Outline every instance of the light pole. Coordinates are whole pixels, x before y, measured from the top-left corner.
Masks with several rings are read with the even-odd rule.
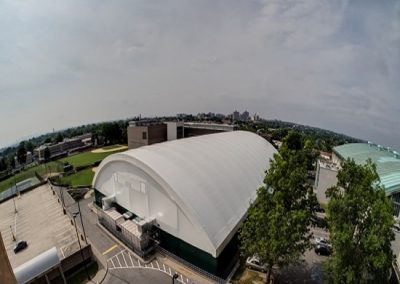
[[[176,279],[180,276],[176,273],[174,273],[174,275],[172,277],[172,284],[176,283],[175,282],[175,278]]]
[[[80,206],[79,200],[80,202],[79,198],[77,202],[78,204],[78,208],[81,222],[83,233],[85,242],[87,245],[87,240],[84,227],[82,216]]]
[[[79,213],[80,212],[75,212],[77,213],[73,213],[72,215],[74,219],[75,228],[78,242],[81,256],[82,257],[82,261],[84,264],[84,267],[87,275],[87,279],[90,280],[91,280],[91,279],[86,266],[84,257],[80,242],[79,237],[79,236],[76,223],[76,218]]]
[[[62,202],[63,212],[64,216],[66,213],[64,199],[63,192],[63,188],[61,185],[59,188],[61,195]]]
[[[15,187],[15,191],[14,192],[16,196],[18,189],[16,181],[15,174],[14,175],[14,181]],[[13,201],[15,212],[16,214],[17,212],[17,210],[15,201],[15,197],[13,194]]]

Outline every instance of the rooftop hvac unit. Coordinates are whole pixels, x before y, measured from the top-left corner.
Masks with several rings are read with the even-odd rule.
[[[104,211],[109,209],[113,206],[111,205],[116,202],[115,194],[111,195],[113,196],[106,197],[102,199],[102,208]]]
[[[137,230],[141,233],[143,233],[147,231],[151,226],[155,224],[155,219],[153,218],[148,219],[144,219],[137,217],[131,220],[131,221],[137,225]]]

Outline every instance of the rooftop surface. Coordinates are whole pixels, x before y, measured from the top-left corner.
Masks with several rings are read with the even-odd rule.
[[[11,265],[15,268],[29,260],[50,249],[56,247],[59,258],[62,259],[68,255],[78,250],[77,238],[74,226],[72,226],[69,218],[63,214],[61,204],[58,203],[57,196],[52,194],[52,191],[48,185],[43,185],[18,197],[14,198],[17,209],[17,213],[15,213],[14,205],[12,199],[0,204],[0,229]],[[23,240],[27,241],[28,245],[26,249],[15,254],[13,250],[15,243],[13,240],[13,235],[19,240]]]
[[[387,195],[400,190],[400,157],[399,153],[388,148],[383,147],[379,145],[362,143],[352,143],[335,147],[334,152],[344,159],[351,158],[358,164],[365,164],[368,159],[371,159],[373,163],[375,163],[377,167],[377,173],[379,174],[381,183],[384,187]]]

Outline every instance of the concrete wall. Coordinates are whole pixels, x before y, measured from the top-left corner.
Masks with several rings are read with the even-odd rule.
[[[167,140],[167,125],[163,124],[158,125],[142,126],[132,126],[127,128],[128,144],[128,148],[131,149],[153,144],[163,142]],[[146,133],[144,138],[142,133]]]
[[[318,202],[322,204],[325,204],[329,201],[326,197],[326,190],[331,187],[336,185],[337,183],[337,170],[332,168],[324,167],[324,165],[319,162],[318,162],[316,175],[315,188],[316,193]]]
[[[8,257],[3,241],[2,237],[0,232],[0,279],[2,284],[15,284],[16,280],[10,263]]]

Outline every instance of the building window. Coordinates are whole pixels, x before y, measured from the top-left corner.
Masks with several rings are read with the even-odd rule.
[[[147,139],[147,132],[142,132],[142,139],[145,140]]]

